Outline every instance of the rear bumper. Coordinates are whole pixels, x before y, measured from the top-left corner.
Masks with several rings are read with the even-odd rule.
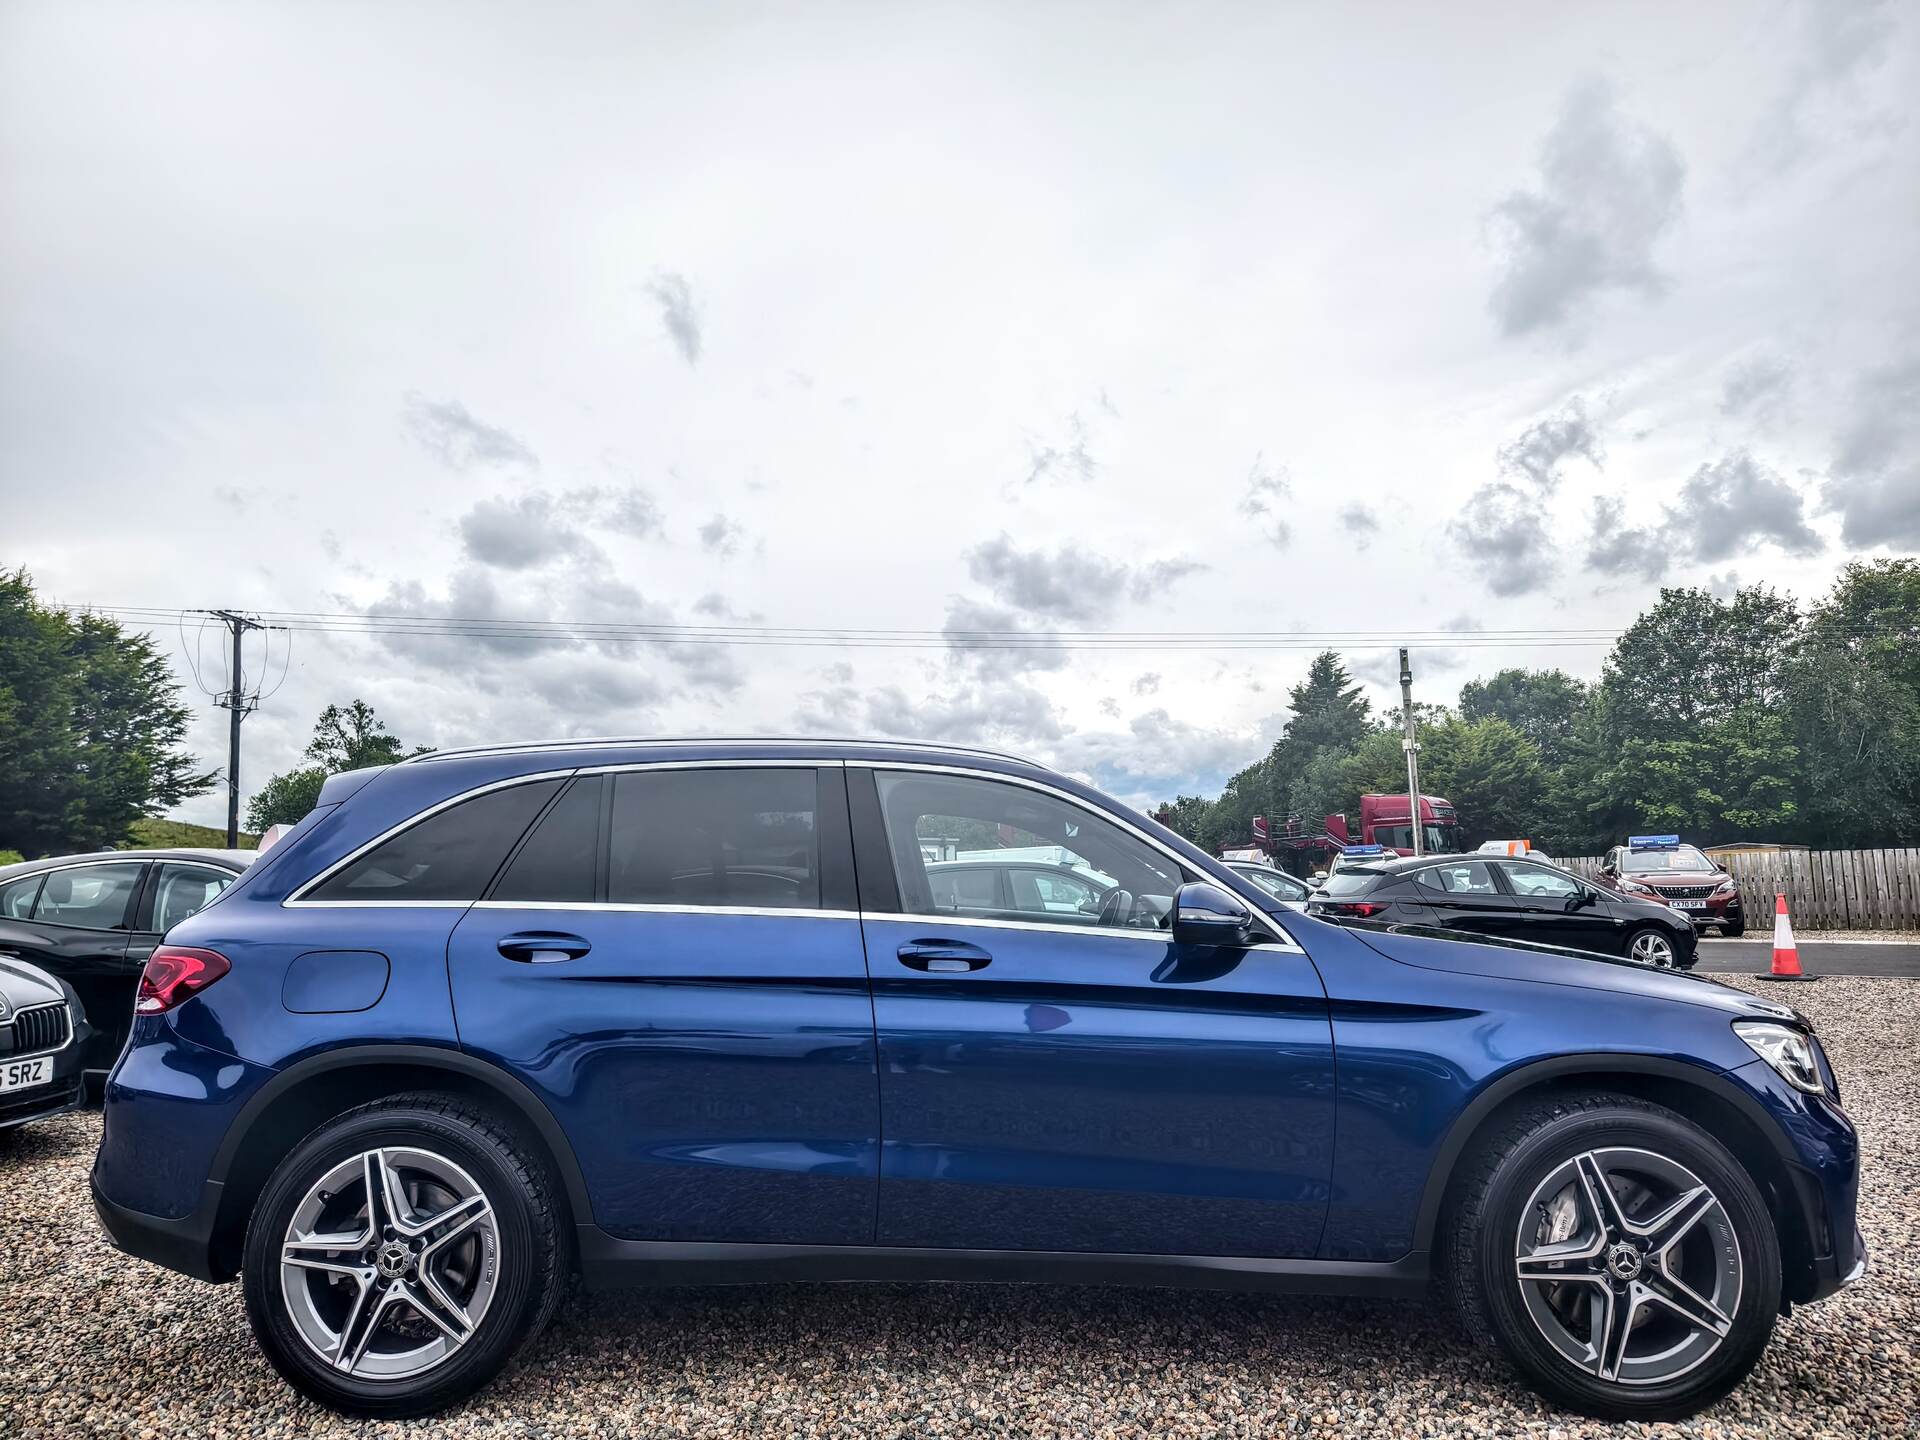
[[[219,1182],[208,1181],[200,1204],[186,1215],[176,1218],[157,1216],[115,1203],[102,1193],[97,1176],[90,1176],[90,1188],[96,1212],[110,1239],[119,1250],[204,1281],[220,1282],[234,1277],[214,1264],[212,1239],[222,1188]]]

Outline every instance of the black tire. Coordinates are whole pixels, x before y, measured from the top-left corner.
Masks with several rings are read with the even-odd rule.
[[[1723,924],[1721,928],[1723,936],[1734,939],[1742,937],[1747,929],[1743,920]]]
[[[1782,1286],[1777,1236],[1764,1197],[1738,1160],[1713,1137],[1673,1111],[1633,1097],[1593,1092],[1569,1092],[1519,1104],[1503,1116],[1463,1163],[1449,1206],[1442,1258],[1446,1288],[1466,1328],[1477,1341],[1496,1344],[1538,1392],[1572,1409],[1613,1420],[1666,1421],[1688,1417],[1722,1398],[1745,1378],[1769,1342]],[[1726,1234],[1736,1238],[1740,1288],[1724,1337],[1689,1369],[1670,1378],[1604,1379],[1557,1349],[1525,1298],[1529,1288],[1543,1304],[1554,1288],[1518,1279],[1517,1248],[1535,1191],[1578,1157],[1596,1150],[1627,1158],[1649,1152],[1691,1172],[1720,1202],[1712,1223],[1697,1221],[1699,1238],[1682,1243],[1705,1246],[1708,1262],[1722,1261]],[[1645,1323],[1676,1324],[1657,1304],[1644,1309]],[[1584,1298],[1602,1287],[1557,1287]],[[1710,1345],[1713,1336],[1704,1333],[1695,1344]],[[1657,1357],[1629,1363],[1659,1366]],[[1661,1279],[1649,1261],[1646,1278]],[[1658,1351],[1658,1331],[1649,1346]]]
[[[423,1092],[383,1099],[346,1112],[312,1132],[272,1173],[254,1208],[246,1235],[243,1266],[245,1304],[255,1337],[278,1372],[301,1393],[343,1414],[400,1419],[435,1412],[461,1401],[497,1377],[551,1319],[565,1287],[568,1256],[552,1175],[529,1141],[493,1114],[458,1097]],[[464,1342],[421,1373],[406,1378],[369,1378],[339,1370],[317,1351],[295,1322],[283,1287],[281,1248],[300,1208],[328,1174],[368,1151],[403,1148],[449,1162],[485,1195],[496,1236],[473,1236],[468,1269],[491,1285],[483,1311]],[[431,1344],[439,1343],[402,1301],[391,1312],[399,1325],[410,1325]],[[352,1279],[317,1282],[340,1284],[352,1295]],[[390,1329],[375,1336],[402,1345]]]

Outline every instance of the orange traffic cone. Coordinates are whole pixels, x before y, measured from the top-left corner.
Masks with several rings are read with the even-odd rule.
[[[1802,972],[1784,893],[1777,892],[1772,966],[1770,973],[1762,978],[1775,981],[1811,981],[1820,978]]]

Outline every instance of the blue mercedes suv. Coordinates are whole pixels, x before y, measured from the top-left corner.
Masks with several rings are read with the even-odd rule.
[[[1468,1325],[1554,1401],[1604,1415],[1653,1420],[1697,1411],[1741,1381],[1788,1307],[1827,1297],[1865,1268],[1856,1221],[1857,1143],[1820,1044],[1794,1010],[1686,975],[1580,952],[1324,922],[1296,911],[1167,830],[1072,780],[1016,758],[955,748],[852,741],[591,741],[450,751],[330,778],[314,811],[214,903],[170,931],[145,967],[130,1037],[110,1076],[92,1190],[105,1227],[122,1249],[211,1282],[240,1278],[256,1339],[292,1386],[341,1412],[400,1417],[450,1405],[496,1376],[549,1320],[571,1275],[593,1285],[826,1279],[1100,1281],[1402,1296],[1443,1288]],[[929,884],[930,868],[1012,848],[1100,877],[1098,906],[1051,906],[1007,890]]]

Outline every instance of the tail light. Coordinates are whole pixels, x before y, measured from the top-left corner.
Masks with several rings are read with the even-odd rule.
[[[135,1012],[142,1015],[163,1013],[178,1006],[228,973],[231,967],[225,956],[211,950],[161,945],[147,960],[139,981]]]
[[[1360,901],[1352,902],[1324,902],[1318,902],[1317,907],[1318,913],[1346,916],[1357,918],[1368,918],[1386,911],[1389,907],[1384,903]]]

